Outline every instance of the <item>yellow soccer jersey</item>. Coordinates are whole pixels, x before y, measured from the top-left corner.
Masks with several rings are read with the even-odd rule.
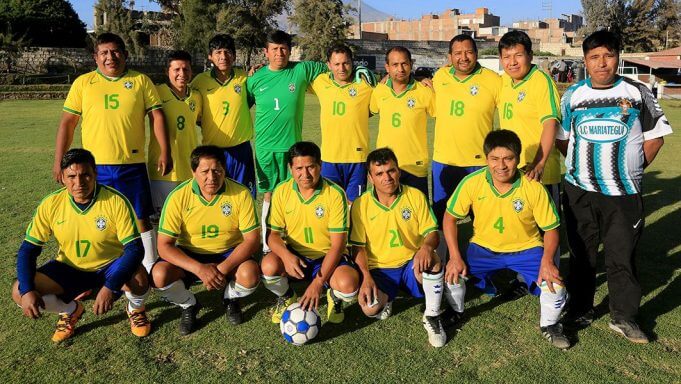
[[[465,177],[453,193],[448,202],[447,212],[457,218],[463,218],[467,216],[472,208],[475,214],[473,225],[474,234],[470,241],[496,252],[517,252],[543,245],[543,240],[539,230],[547,231],[558,227],[560,223],[556,209],[544,186],[537,182],[526,178],[523,173],[519,172],[511,190],[502,195],[495,189],[487,166]]]
[[[462,167],[486,165],[483,149],[483,143],[486,136],[493,129],[494,115],[501,85],[501,78],[491,70],[482,67],[478,64],[476,69],[468,76],[462,80],[455,76],[455,69],[451,66],[440,68],[433,77],[433,86],[435,91],[436,107],[436,115],[433,160],[443,164]]]
[[[59,246],[56,260],[83,271],[96,271],[122,256],[124,245],[140,236],[136,224],[135,214],[129,202],[124,196],[114,189],[97,183],[93,199],[83,211],[78,207],[66,189],[62,188],[47,196],[39,205],[26,231],[25,240],[35,245],[42,246],[47,243],[52,234]]]
[[[109,79],[96,70],[78,77],[71,87],[63,107],[63,111],[81,116],[82,146],[92,152],[98,165],[112,165],[145,163],[146,128],[144,119],[148,112],[162,107],[155,87],[147,76],[129,69],[120,77],[115,80]]]
[[[435,99],[433,91],[412,79],[406,90],[397,96],[392,88],[392,83],[389,79],[386,84],[378,84],[374,90],[371,98],[370,109],[373,114],[380,114],[378,138],[376,144],[377,148],[384,147],[390,147],[397,156],[400,168],[418,177],[426,177],[428,173],[429,161],[426,126],[427,122],[427,115],[434,116],[434,103]]]
[[[302,256],[311,259],[318,259],[324,257],[331,248],[330,233],[342,233],[348,231],[349,222],[348,202],[344,191],[337,185],[322,177],[318,188],[308,200],[304,200],[294,179],[290,178],[281,183],[274,189],[267,221],[268,228],[274,231],[285,233],[287,245],[291,247]]]
[[[561,120],[560,105],[560,98],[554,81],[546,74],[533,65],[530,71],[523,80],[516,84],[512,84],[512,79],[506,74],[502,75],[502,87],[498,105],[500,128],[514,131],[521,139],[522,149],[518,166],[523,167],[534,160],[539,146],[544,121],[551,119]],[[554,147],[546,163],[542,180],[544,184],[556,184],[560,182],[560,158],[559,153]]]
[[[222,253],[236,246],[243,241],[243,235],[260,227],[255,211],[253,198],[246,187],[233,180],[227,178],[223,187],[218,194],[210,201],[205,200],[202,196],[198,185],[194,179],[188,180],[182,183],[169,194],[162,210],[159,223],[159,232],[177,239],[177,245],[197,254],[217,254]]]
[[[166,83],[156,87],[161,100],[167,128],[173,162],[173,168],[171,172],[164,176],[157,170],[156,162],[160,153],[160,148],[155,136],[151,134],[148,153],[148,172],[150,180],[169,181],[183,181],[192,177],[190,162],[190,155],[192,151],[198,144],[196,125],[201,113],[201,95],[195,90],[189,90],[189,95],[182,99],[177,96]]]
[[[368,126],[370,98],[373,88],[363,81],[359,83],[352,83],[345,85],[340,85],[333,80],[331,74],[322,74],[315,79],[311,85],[314,92],[318,97],[320,104],[320,120],[322,140],[321,151],[323,161],[334,163],[353,163],[364,162],[369,151],[369,135]]]
[[[351,219],[352,224],[350,244],[366,248],[369,268],[395,268],[400,267],[410,261],[421,246],[425,237],[432,232],[437,231],[437,222],[425,195],[417,189],[402,184],[399,195],[389,208],[378,201],[374,194],[373,187],[364,193],[353,203]]]
[[[198,89],[202,96],[202,112],[201,121],[203,145],[214,145],[220,147],[232,147],[250,140],[253,136],[253,126],[246,93],[246,83],[247,75],[242,69],[234,68],[232,77],[224,84],[219,83],[211,70],[198,74],[191,84],[193,88]]]

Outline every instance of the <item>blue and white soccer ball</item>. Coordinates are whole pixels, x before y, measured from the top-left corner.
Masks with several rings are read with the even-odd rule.
[[[316,337],[321,326],[321,320],[319,315],[316,310],[304,310],[299,303],[293,303],[287,307],[282,316],[280,323],[280,330],[285,340],[295,345],[302,345]]]

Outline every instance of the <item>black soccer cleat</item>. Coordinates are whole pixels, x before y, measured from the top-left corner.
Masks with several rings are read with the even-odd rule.
[[[223,304],[225,308],[225,316],[228,322],[233,325],[240,325],[243,321],[243,316],[241,308],[238,299],[224,299]]]
[[[197,323],[197,316],[201,307],[199,303],[197,303],[187,308],[182,309],[179,325],[179,332],[181,336],[186,336],[194,331]]]

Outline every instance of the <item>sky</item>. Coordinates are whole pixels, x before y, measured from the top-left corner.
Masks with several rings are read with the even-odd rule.
[[[562,14],[579,13],[581,9],[581,2],[577,0],[489,0],[467,1],[423,0],[400,1],[396,0],[365,0],[366,3],[383,12],[394,15],[398,18],[411,19],[416,19],[427,13],[434,13],[438,14],[449,8],[458,8],[464,13],[473,13],[477,7],[487,7],[493,15],[501,16],[501,25],[510,25],[513,21],[532,19],[541,19],[549,17],[549,12],[542,9],[544,4],[551,4],[551,17],[558,17]],[[96,0],[70,0],[76,11],[89,28],[92,28],[93,8]],[[148,0],[135,0],[135,8],[139,10],[159,10],[159,5]]]

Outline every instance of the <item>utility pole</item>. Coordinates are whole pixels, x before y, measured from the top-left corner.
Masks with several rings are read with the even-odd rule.
[[[358,0],[358,39],[362,39],[362,23],[361,10],[361,6],[362,0]]]

